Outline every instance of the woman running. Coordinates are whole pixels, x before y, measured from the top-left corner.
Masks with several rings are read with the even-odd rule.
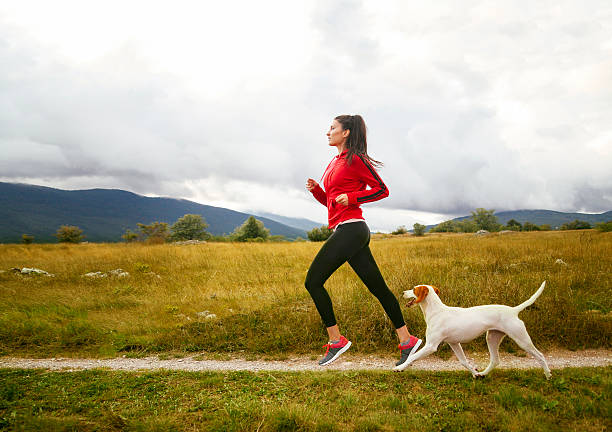
[[[373,166],[382,164],[367,155],[366,125],[361,115],[340,115],[333,120],[330,129],[327,133],[329,146],[335,146],[338,152],[325,171],[322,178],[324,189],[312,178],[307,179],[306,187],[320,203],[328,208],[328,227],[335,230],[321,248],[308,270],[305,284],[327,329],[329,340],[324,357],[319,361],[319,365],[324,366],[334,361],[351,346],[351,342],[341,335],[334,314],[331,300],[323,285],[326,281],[341,265],[347,261],[373,295],[377,297],[395,327],[400,343],[401,358],[396,364],[395,370],[403,370],[406,366],[409,355],[417,350],[422,341],[409,333],[404,321],[398,300],[387,286],[369,249],[370,231],[362,215],[361,204],[376,201],[388,196],[388,189],[379,176]]]

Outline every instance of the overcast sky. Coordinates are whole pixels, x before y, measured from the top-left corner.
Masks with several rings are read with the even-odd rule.
[[[335,115],[361,113],[369,129],[369,155],[385,163],[379,173],[390,189],[390,198],[363,206],[372,230],[391,230],[402,224],[436,223],[480,207],[501,210],[533,208],[591,212],[612,210],[612,3],[608,1],[462,1],[411,2],[403,1],[146,1],[13,1],[0,2],[0,181],[23,182],[66,189],[119,188],[150,196],[178,197],[242,211],[263,211],[326,222],[326,210],[303,187],[308,176],[318,180],[337,149],[328,146],[325,134]]]

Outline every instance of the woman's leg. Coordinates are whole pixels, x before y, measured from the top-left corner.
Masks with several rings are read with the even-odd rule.
[[[374,296],[379,300],[385,311],[395,326],[400,343],[406,342],[410,340],[410,334],[407,329],[398,300],[390,290],[386,284],[370,250],[369,242],[363,248],[348,260],[349,264]]]
[[[337,340],[340,336],[330,297],[324,287],[326,281],[338,268],[366,244],[369,235],[366,224],[357,222],[339,226],[335,232],[328,238],[314,259],[308,271],[305,283],[306,288],[310,294],[330,336],[330,340]]]

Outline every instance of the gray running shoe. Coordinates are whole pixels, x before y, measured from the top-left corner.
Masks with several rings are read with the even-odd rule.
[[[411,354],[415,354],[418,349],[422,343],[422,340],[411,335],[409,342],[406,344],[402,344],[398,345],[401,352],[401,356],[400,361],[396,362],[394,370],[401,371],[408,366],[408,360]]]
[[[329,343],[323,346],[327,348],[327,350],[323,358],[319,362],[319,366],[324,366],[329,364],[336,360],[339,356],[349,349],[352,344],[343,336],[341,336],[340,341],[334,344]]]

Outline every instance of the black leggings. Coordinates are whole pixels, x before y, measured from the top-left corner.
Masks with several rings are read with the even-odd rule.
[[[335,231],[326,241],[314,259],[308,271],[305,283],[306,288],[312,297],[319,313],[326,327],[336,326],[336,321],[331,300],[323,285],[336,269],[347,261],[373,295],[379,300],[387,314],[397,329],[405,325],[399,302],[387,286],[373,257],[369,248],[370,236],[369,228],[365,222],[351,222],[337,226]]]

